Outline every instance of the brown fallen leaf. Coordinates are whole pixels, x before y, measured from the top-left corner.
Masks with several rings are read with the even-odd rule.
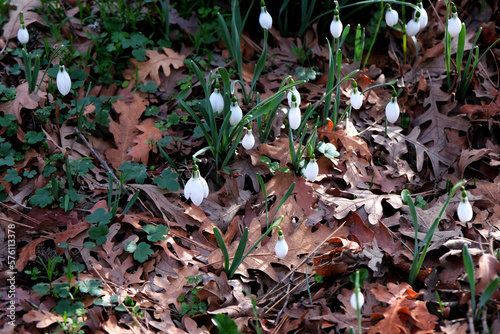
[[[149,158],[149,154],[152,149],[156,153],[156,146],[153,146],[150,142],[156,143],[155,142],[162,138],[162,133],[160,129],[155,126],[155,122],[153,118],[148,118],[139,125],[136,128],[143,132],[132,141],[137,144],[131,148],[128,153],[136,162],[141,162],[147,165]]]
[[[409,284],[405,283],[398,284],[388,283],[386,287],[380,284],[376,283],[370,285],[370,292],[373,293],[378,300],[389,305],[378,307],[379,312],[372,313],[372,318],[383,317],[376,325],[370,327],[368,334],[399,334],[402,332],[430,331],[434,329],[439,318],[434,315],[429,313],[425,302],[416,299],[422,293],[415,293]]]
[[[156,85],[160,86],[161,82],[159,74],[161,68],[167,78],[170,74],[170,66],[176,69],[184,66],[184,62],[185,56],[178,53],[171,49],[163,47],[164,54],[154,50],[146,50],[146,54],[149,59],[144,62],[139,62],[134,59],[130,60],[132,64],[138,68],[138,73],[139,81],[144,81],[150,78]]]
[[[28,323],[36,322],[36,328],[45,328],[57,322],[63,322],[63,317],[52,312],[45,310],[31,310],[22,316],[22,320]]]
[[[341,219],[347,216],[351,211],[355,212],[363,206],[368,215],[369,222],[373,225],[377,225],[379,220],[383,215],[382,201],[386,200],[394,209],[399,209],[402,205],[401,195],[385,194],[378,195],[366,190],[350,189],[346,192],[355,196],[355,198],[351,199],[340,197],[335,197],[326,193],[326,189],[318,189],[318,192],[322,195],[320,200],[326,204],[334,207],[334,215],[336,219]]]
[[[42,7],[41,0],[11,0],[9,8],[13,8],[9,12],[9,20],[3,27],[3,35],[6,40],[16,37],[20,26],[19,16],[21,11],[23,12],[24,16],[25,25],[27,26],[34,22],[37,22],[43,26],[45,26],[45,22],[39,14],[31,10]]]
[[[136,94],[135,94],[131,104],[127,104],[119,100],[113,104],[115,111],[120,115],[118,122],[112,120],[109,126],[110,133],[113,133],[117,148],[107,149],[105,153],[108,161],[113,167],[118,168],[126,161],[132,160],[132,157],[128,154],[138,133],[137,128],[141,115],[145,111],[147,102]]]

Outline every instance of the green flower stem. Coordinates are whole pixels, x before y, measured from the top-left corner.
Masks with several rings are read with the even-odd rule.
[[[365,68],[366,64],[371,53],[373,47],[376,41],[376,38],[378,35],[379,30],[382,19],[382,18],[384,15],[384,1],[382,0],[380,2],[381,6],[380,11],[381,11],[379,19],[377,23],[376,29],[374,34],[374,38],[373,38],[368,51],[365,57],[362,68]]]
[[[456,183],[450,191],[447,199],[435,220],[426,234],[423,241],[417,249],[418,241],[418,230],[415,231],[415,246],[414,257],[410,271],[409,280],[409,284],[413,286],[416,280],[421,267],[425,258],[433,236],[445,211],[456,190],[463,186],[466,182],[464,179]],[[410,195],[409,191],[403,191],[401,195],[404,202],[408,204],[414,222],[414,226],[418,229],[418,224],[416,210]]]

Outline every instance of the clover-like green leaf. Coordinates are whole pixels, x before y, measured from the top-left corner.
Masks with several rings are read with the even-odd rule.
[[[168,232],[168,227],[164,225],[159,225],[155,226],[151,224],[150,224],[143,226],[143,230],[147,233],[148,233],[147,239],[152,242],[156,242],[160,240],[166,240],[165,236]]]
[[[317,146],[318,151],[319,151],[324,154],[327,158],[332,159],[337,158],[339,155],[339,153],[334,145],[330,143],[319,142]]]
[[[140,242],[142,243],[137,244],[134,242],[129,242],[126,246],[125,250],[130,253],[134,253],[133,254],[134,259],[142,263],[146,261],[147,260],[149,256],[154,254],[154,252],[149,244],[145,242]]]
[[[52,195],[52,192],[46,188],[36,189],[35,195],[31,196],[29,200],[30,204],[38,206],[42,208],[43,208],[53,203],[54,199]]]
[[[22,180],[22,179],[18,174],[17,170],[15,169],[9,169],[8,171],[7,169],[7,173],[4,177],[4,180],[13,184],[17,184],[21,182]]]
[[[160,177],[155,177],[154,179],[154,183],[158,185],[160,188],[164,189],[168,189],[168,190],[173,192],[178,191],[180,186],[178,181],[177,180],[178,176],[179,175],[171,170],[167,169],[162,172],[162,173]]]
[[[78,284],[80,291],[84,293],[88,293],[93,296],[99,296],[101,295],[103,291],[100,287],[102,283],[101,281],[95,280],[91,280],[79,281]]]
[[[90,223],[96,224],[99,223],[107,224],[111,222],[112,214],[109,212],[105,212],[107,211],[103,208],[99,208],[95,210],[93,214],[89,215],[86,216],[86,220]]]
[[[94,240],[95,241],[97,245],[101,245],[105,243],[107,240],[107,235],[109,231],[108,227],[103,223],[100,223],[96,226],[94,226],[89,229],[88,233],[90,238]]]

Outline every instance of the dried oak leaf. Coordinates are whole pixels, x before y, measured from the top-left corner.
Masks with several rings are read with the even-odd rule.
[[[479,281],[476,287],[476,293],[479,294],[490,284],[492,280],[498,276],[497,273],[500,272],[500,263],[494,255],[488,254],[483,254],[480,258],[478,264],[478,269],[476,270],[476,274]]]
[[[5,103],[0,106],[0,110],[7,114],[11,114],[15,116],[18,123],[21,124],[22,122],[21,112],[22,108],[30,109],[31,110],[36,109],[39,105],[38,100],[39,102],[40,97],[34,93],[30,94],[29,91],[29,86],[28,82],[26,82],[16,87],[16,96],[14,100]]]
[[[415,293],[409,284],[405,283],[398,284],[388,283],[386,287],[380,284],[376,283],[369,286],[370,290],[375,296],[377,300],[389,304],[386,306],[381,306],[381,312],[371,314],[372,318],[384,317],[375,325],[370,327],[368,334],[375,334],[380,333],[387,334],[412,333],[428,331],[432,331],[435,327],[439,318],[428,311],[425,302],[415,299],[422,293]]]
[[[156,152],[156,147],[150,144],[156,142],[162,138],[162,133],[160,129],[155,126],[155,122],[153,118],[148,118],[139,125],[136,128],[143,132],[139,135],[132,141],[137,144],[131,148],[128,153],[136,162],[141,162],[147,165],[149,157],[149,154],[152,149]]]
[[[438,102],[448,102],[450,97],[448,93],[442,91],[439,85],[433,85],[430,90],[429,95],[424,101],[424,107],[428,107],[427,111],[415,119],[412,124],[414,128],[410,134],[406,136],[406,140],[414,144],[417,154],[417,170],[420,172],[423,166],[423,157],[424,151],[428,155],[431,162],[433,171],[435,176],[440,175],[444,169],[452,164],[455,158],[453,150],[454,143],[447,142],[445,128],[450,128],[466,132],[470,126],[469,122],[459,117],[451,117],[444,114],[439,111]],[[421,126],[430,122],[430,125],[426,126],[422,132]],[[441,162],[445,167],[440,167]]]
[[[170,74],[170,66],[176,69],[184,66],[184,62],[185,56],[179,54],[173,50],[168,48],[163,48],[164,54],[154,50],[147,50],[146,55],[150,59],[144,62],[139,62],[132,58],[131,61],[138,69],[138,73],[139,81],[143,81],[149,78],[157,85],[160,86],[161,82],[159,74],[161,68],[167,78]]]
[[[382,201],[385,200],[395,209],[399,209],[402,205],[401,195],[385,194],[377,195],[367,190],[349,189],[347,192],[354,195],[355,199],[351,199],[340,197],[335,197],[327,193],[325,188],[320,188],[317,190],[322,196],[319,198],[326,204],[334,207],[334,218],[341,219],[347,216],[351,211],[355,212],[360,208],[364,206],[364,208],[368,215],[369,222],[373,225],[377,225],[379,220],[383,215]]]
[[[30,10],[42,7],[40,0],[11,0],[10,3],[10,8],[17,8],[9,11],[9,20],[3,27],[3,35],[6,40],[16,37],[20,26],[19,16],[21,11],[23,12],[24,16],[25,25],[27,26],[36,21],[45,27],[45,22],[41,16],[34,12]]]
[[[36,328],[45,328],[59,321],[61,322],[63,321],[63,317],[46,310],[30,310],[28,313],[24,314],[22,318],[25,323],[29,323],[36,322]]]
[[[278,281],[278,275],[270,263],[278,263],[289,268],[296,267],[301,261],[300,255],[307,254],[317,247],[325,238],[334,231],[323,224],[318,230],[311,232],[311,228],[306,226],[304,221],[295,229],[292,224],[283,222],[281,225],[286,241],[289,246],[288,254],[282,260],[278,260],[274,252],[274,249],[277,241],[278,233],[273,233],[272,237],[263,245],[261,242],[250,254],[238,268],[236,272],[250,278],[249,269],[259,270],[265,273],[273,280]],[[249,236],[246,249],[245,254],[250,248],[262,235],[261,226],[257,219],[253,219],[249,228]],[[209,263],[222,265],[222,251],[218,249],[209,255]],[[227,248],[231,259],[234,257],[235,252],[240,240],[233,241]],[[338,231],[338,236],[347,234],[347,229],[342,229]],[[304,267],[300,267],[302,272]]]
[[[363,139],[358,136],[358,132],[350,120],[345,121],[345,130],[333,130],[333,124],[331,121],[326,125],[324,127],[318,128],[318,137],[321,139],[327,137],[330,141],[332,143],[337,147],[337,141],[340,141],[350,156],[353,153],[359,152],[360,156],[370,161],[372,156],[367,144]]]
[[[127,104],[119,100],[113,104],[114,109],[119,115],[119,121],[111,121],[109,128],[110,132],[114,135],[115,143],[117,148],[107,149],[105,153],[108,161],[111,164],[116,168],[120,167],[124,162],[132,160],[132,158],[129,154],[129,151],[132,147],[135,139],[138,133],[137,127],[142,113],[145,111],[147,102],[135,94],[131,104]]]

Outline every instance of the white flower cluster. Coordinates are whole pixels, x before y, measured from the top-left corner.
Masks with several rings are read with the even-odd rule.
[[[413,17],[406,25],[406,33],[410,36],[414,36],[427,25],[428,21],[428,15],[426,11],[423,7],[421,0],[418,0],[416,6],[419,8],[415,10]],[[392,27],[399,22],[399,15],[397,11],[393,9],[388,3],[385,16],[385,21],[388,27]]]

